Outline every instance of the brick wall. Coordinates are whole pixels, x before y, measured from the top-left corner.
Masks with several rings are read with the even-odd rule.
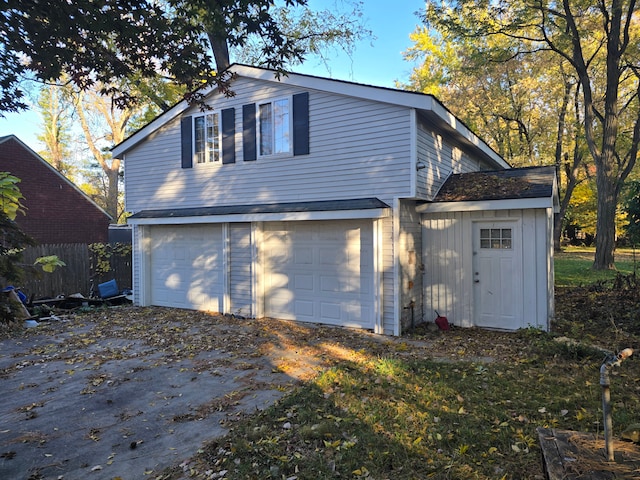
[[[18,185],[24,198],[23,203],[26,208],[26,215],[19,214],[16,221],[23,230],[41,244],[62,243],[86,243],[107,242],[110,218],[70,182],[52,168],[40,157],[36,155],[13,136],[0,143],[0,171],[6,171],[22,180]]]

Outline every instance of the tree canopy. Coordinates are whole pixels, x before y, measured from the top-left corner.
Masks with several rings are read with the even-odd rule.
[[[288,63],[302,60],[306,50],[301,38],[290,35],[278,16],[272,0],[167,0],[160,2],[149,0],[79,0],[60,2],[56,0],[14,0],[0,2],[3,27],[0,31],[0,114],[27,108],[20,82],[26,77],[45,82],[60,79],[65,72],[70,82],[81,89],[99,85],[101,94],[109,94],[117,103],[124,104],[134,100],[130,91],[122,88],[122,79],[130,78],[148,79],[160,76],[182,85],[188,93],[208,84],[225,85],[226,78],[220,75],[230,64],[229,48],[243,48],[249,41],[257,39],[261,65],[280,70]],[[282,0],[284,7],[305,6],[308,0]]]
[[[595,163],[598,201],[595,269],[613,268],[615,243],[615,216],[618,199],[625,180],[635,165],[640,141],[640,75],[639,62],[640,44],[635,0],[613,0],[609,2],[594,2],[586,0],[509,0],[483,1],[459,0],[428,3],[424,17],[428,25],[461,43],[474,39],[479,44],[484,42],[483,55],[486,62],[504,62],[516,58],[548,52],[565,62],[579,86],[580,97],[579,102],[585,144]],[[494,39],[501,39],[509,48],[493,49]]]
[[[0,104],[0,113],[25,107],[19,88],[21,77],[30,76],[40,81],[57,80],[57,84],[42,89],[39,102],[44,131],[41,137],[48,150],[44,155],[59,171],[70,164],[63,157],[72,153],[64,146],[68,139],[67,111],[72,113],[71,121],[78,123],[94,163],[99,164],[101,188],[92,190],[91,196],[115,218],[119,218],[119,161],[111,158],[105,147],[123,140],[131,131],[141,127],[183,98],[204,105],[201,86],[218,85],[227,95],[230,76],[222,73],[233,61],[272,68],[279,73],[303,61],[306,55],[313,56],[331,67],[326,56],[331,48],[351,53],[357,40],[371,37],[371,32],[364,27],[360,0],[342,0],[331,9],[316,11],[309,8],[304,0],[221,0],[132,0],[125,2],[110,0],[85,0],[64,2],[62,12],[56,0],[36,1],[16,0],[9,5],[0,3],[0,11],[11,28],[0,34],[0,41],[7,40],[7,60],[22,59],[17,70],[0,59],[7,82],[0,81],[0,97],[7,97],[6,105]],[[79,25],[74,22],[79,15],[83,19]],[[49,11],[57,13],[48,20]],[[85,177],[97,179],[85,171]]]

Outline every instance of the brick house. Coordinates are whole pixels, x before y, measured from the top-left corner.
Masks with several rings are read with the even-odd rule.
[[[0,137],[0,171],[8,172],[22,180],[18,186],[24,198],[22,202],[26,210],[24,215],[19,214],[16,221],[23,231],[32,237],[40,244],[108,242],[108,229],[112,218],[81,190],[14,135]]]

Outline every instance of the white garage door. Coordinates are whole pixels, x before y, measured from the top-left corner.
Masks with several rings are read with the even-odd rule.
[[[265,224],[264,232],[265,266],[265,308],[267,316],[279,318],[365,328],[374,328],[374,285],[373,232],[371,219],[340,221],[276,222]]]
[[[151,248],[150,263],[151,301],[152,305],[214,311],[221,311],[223,294],[223,254],[222,227],[218,225],[199,225],[197,226],[154,226],[150,228]]]

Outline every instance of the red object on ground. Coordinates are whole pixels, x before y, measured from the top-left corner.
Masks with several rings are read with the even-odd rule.
[[[443,316],[441,316],[436,310],[435,312],[437,316],[435,320],[436,325],[438,326],[440,330],[450,330],[450,326],[447,317]]]

